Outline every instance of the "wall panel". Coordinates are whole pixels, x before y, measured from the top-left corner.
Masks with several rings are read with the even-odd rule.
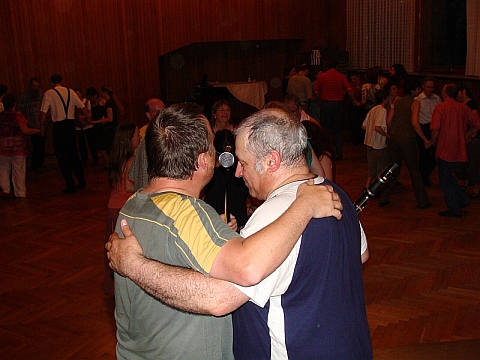
[[[267,0],[261,1],[245,0],[39,0],[1,0],[0,5],[0,29],[4,35],[0,38],[0,82],[8,85],[11,91],[19,95],[25,88],[30,77],[36,75],[40,77],[44,89],[50,87],[49,78],[54,72],[64,75],[66,85],[70,87],[81,87],[110,85],[126,108],[129,119],[143,123],[142,106],[149,97],[161,97],[164,91],[159,84],[165,83],[159,78],[158,57],[194,43],[207,42],[257,41],[280,39],[304,39],[301,51],[309,51],[313,45],[324,46],[343,46],[345,34],[335,26],[330,26],[337,15],[331,12],[341,8],[345,0]],[[212,56],[219,58],[234,57],[226,60],[235,70],[226,69],[226,77],[240,76],[243,80],[251,71],[248,64],[257,61],[254,51],[247,62],[238,58],[238,54],[227,46]],[[198,75],[195,64],[188,64],[196,73],[185,75],[191,85]],[[266,73],[270,64],[261,59],[257,71]],[[279,58],[282,47],[277,47],[273,59]],[[331,5],[331,10],[327,11],[327,5]]]

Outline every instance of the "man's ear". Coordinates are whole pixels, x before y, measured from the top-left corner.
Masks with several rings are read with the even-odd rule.
[[[280,166],[281,162],[281,157],[278,151],[274,150],[271,150],[269,154],[266,156],[265,161],[266,168],[268,172],[274,172],[278,170]]]
[[[197,161],[199,170],[209,171],[215,168],[215,162],[212,167],[210,153],[206,152],[205,153],[201,153],[198,157]]]
[[[206,157],[206,153],[200,153],[197,160],[198,166],[199,171],[201,169],[205,171],[209,170],[208,169],[208,161]]]

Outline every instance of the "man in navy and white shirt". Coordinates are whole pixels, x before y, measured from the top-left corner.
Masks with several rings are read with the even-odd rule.
[[[234,353],[236,359],[308,359],[316,358],[347,359],[362,359],[371,358],[371,347],[364,301],[360,249],[364,259],[368,257],[366,241],[355,210],[345,193],[336,185],[317,177],[314,182],[331,184],[341,197],[344,207],[341,221],[332,218],[312,219],[301,237],[283,264],[265,279],[255,286],[237,288],[249,297],[250,301],[233,313],[234,339]],[[280,115],[274,113],[252,116],[237,128],[237,154],[239,161],[237,176],[243,176],[252,195],[266,200],[253,214],[241,233],[244,237],[257,232],[278,218],[294,201],[298,186],[307,179],[315,176],[310,174],[305,164],[294,155],[296,145],[300,147],[305,136],[298,135],[298,130],[282,123]],[[266,161],[262,161],[261,152],[267,150]],[[268,149],[268,143],[277,144],[276,149]],[[269,132],[271,139],[265,137]],[[268,139],[263,145],[262,139]]]

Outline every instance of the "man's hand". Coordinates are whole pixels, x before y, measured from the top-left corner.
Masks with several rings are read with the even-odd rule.
[[[238,226],[237,221],[234,215],[232,214],[230,214],[230,222],[227,223],[227,226],[231,228],[233,231],[238,232]],[[221,214],[220,216],[223,221],[226,222],[226,219],[225,214]]]
[[[429,149],[432,145],[433,147],[433,142],[430,140],[424,140],[424,147],[425,149]]]
[[[105,246],[110,267],[121,276],[129,276],[132,269],[133,269],[135,262],[143,258],[143,249],[127,223],[127,221],[123,219],[121,222],[121,226],[122,232],[125,237],[124,239],[120,238],[116,232],[112,233],[109,238],[109,242]]]
[[[297,201],[304,201],[310,204],[309,208],[312,208],[312,217],[317,218],[321,218],[333,216],[339,220],[342,216],[341,210],[343,209],[339,194],[335,193],[332,186],[328,185],[315,185],[313,180],[309,180],[298,187],[297,194]]]

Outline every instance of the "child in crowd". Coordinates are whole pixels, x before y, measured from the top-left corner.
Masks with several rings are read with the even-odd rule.
[[[375,92],[375,100],[377,105],[372,108],[368,113],[361,127],[365,130],[364,144],[367,145],[368,176],[366,186],[367,189],[376,179],[380,173],[389,166],[389,158],[387,148],[386,140],[389,136],[387,132],[387,126],[386,122],[387,116],[387,110],[385,109],[385,105],[388,101],[389,93],[387,90],[381,89]]]
[[[115,231],[116,221],[120,210],[134,191],[134,184],[128,177],[128,173],[133,160],[134,151],[139,145],[141,138],[138,127],[134,124],[125,124],[118,127],[115,134],[112,147],[109,155],[108,174],[108,179],[111,190],[111,193],[108,204],[108,211],[105,238],[105,243],[107,243],[111,234]],[[114,294],[113,270],[109,267],[109,263],[105,249],[104,254],[104,268],[105,278],[102,286],[105,294],[110,295]]]

